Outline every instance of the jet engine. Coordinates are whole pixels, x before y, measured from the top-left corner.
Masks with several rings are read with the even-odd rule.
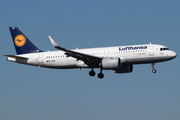
[[[120,69],[121,67],[121,62],[120,58],[116,57],[108,57],[110,58],[102,59],[101,65],[103,70],[104,69],[108,70],[113,69]]]

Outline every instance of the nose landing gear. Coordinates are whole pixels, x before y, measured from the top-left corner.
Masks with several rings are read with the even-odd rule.
[[[156,73],[156,69],[154,69],[155,63],[151,63],[152,67],[152,72],[155,73]]]

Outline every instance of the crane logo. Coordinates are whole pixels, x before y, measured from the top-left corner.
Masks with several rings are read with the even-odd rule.
[[[26,41],[26,39],[24,35],[20,34],[21,35],[17,35],[14,40],[15,45],[19,47],[21,47],[25,45]]]

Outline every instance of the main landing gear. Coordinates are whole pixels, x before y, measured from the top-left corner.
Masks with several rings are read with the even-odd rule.
[[[156,73],[156,69],[154,69],[155,63],[151,63],[152,68],[152,72],[155,73]]]
[[[102,72],[102,67],[99,74],[98,73],[98,78],[102,79],[104,76],[104,74]]]
[[[93,69],[89,72],[89,75],[93,77],[94,75],[95,77],[95,73]]]
[[[102,74],[102,68],[99,74],[98,73],[98,78],[102,79],[104,76],[103,72]],[[89,75],[93,77],[94,75],[95,77],[95,73],[93,69],[89,72]]]

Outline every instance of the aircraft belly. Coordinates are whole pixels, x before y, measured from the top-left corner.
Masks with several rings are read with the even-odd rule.
[[[149,55],[148,57],[144,57],[134,58],[127,58],[127,64],[140,64],[151,63],[155,63],[159,62],[168,61],[162,57],[156,56],[158,57],[152,56],[150,57]]]
[[[61,59],[47,60],[46,59],[44,67],[52,68],[63,69],[77,68],[77,63],[76,59],[66,58],[61,58]]]

